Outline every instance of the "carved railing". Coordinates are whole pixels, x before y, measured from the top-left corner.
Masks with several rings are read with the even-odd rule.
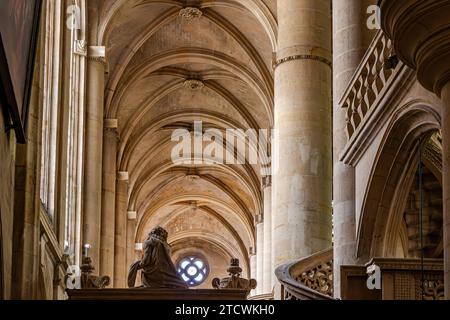
[[[276,275],[281,285],[281,299],[286,300],[324,300],[333,299],[333,249],[315,254],[302,260],[286,264],[280,267],[276,271]]]
[[[391,41],[386,37],[382,31],[379,31],[374,39],[356,71],[341,99],[339,103],[342,108],[346,109],[346,127],[347,135],[349,140],[360,126],[369,111],[376,103],[382,99],[393,75],[402,64],[398,61],[393,53],[393,46]]]

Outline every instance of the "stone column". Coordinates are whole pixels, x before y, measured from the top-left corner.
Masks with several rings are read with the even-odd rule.
[[[104,119],[104,126],[103,149],[103,173],[102,196],[101,240],[100,259],[99,271],[101,275],[107,275],[113,278],[114,272],[114,247],[115,225],[115,214],[116,180],[116,163],[118,136],[118,124],[117,119]],[[113,287],[113,282],[110,286]]]
[[[333,188],[334,192],[333,199],[334,259],[334,292],[336,299],[341,297],[340,265],[357,265],[356,252],[356,234],[355,197],[355,172],[354,168],[346,165],[339,160],[341,154],[347,143],[345,111],[340,108],[339,102],[353,75],[360,63],[377,30],[369,29],[367,22],[369,17],[367,10],[369,6],[375,4],[376,0],[338,0],[333,2],[333,56],[334,101],[333,134],[333,153],[334,171]]]
[[[137,212],[133,211],[129,211],[127,214],[127,252],[126,265],[127,267],[131,266],[131,264],[135,262],[135,258],[136,244],[135,237],[137,218]]]
[[[257,258],[253,248],[251,248],[250,253],[250,273],[251,279],[256,279],[257,273]],[[250,294],[250,296],[254,296],[258,293],[256,293],[256,289],[253,289]],[[259,286],[259,282],[257,285]]]
[[[83,233],[83,243],[91,245],[90,255],[95,266],[100,264],[101,221],[102,185],[102,154],[103,132],[103,122],[105,78],[105,47],[90,46],[88,50],[87,89],[87,101],[85,130],[85,147],[84,200]]]
[[[126,264],[127,248],[127,222],[128,190],[128,172],[119,172],[117,177],[116,194],[115,231],[114,254],[114,284],[115,288],[126,288],[127,268]]]
[[[264,274],[263,270],[264,266],[264,237],[265,239],[264,230],[264,223],[262,214],[256,217],[256,234],[257,238],[256,255],[256,278],[258,285],[256,289],[256,294],[259,295],[263,293],[264,278]]]
[[[278,47],[275,76],[275,161],[273,181],[274,195],[273,222],[274,262],[275,268],[289,261],[306,257],[317,252],[331,247],[331,236],[332,232],[331,219],[332,180],[331,111],[331,0],[279,0],[278,5]]]
[[[272,268],[272,207],[272,203],[271,201],[272,197],[271,176],[266,176],[263,180],[264,211],[264,247],[263,270],[263,276],[262,293],[265,294],[272,293],[272,278],[274,274],[274,270]]]

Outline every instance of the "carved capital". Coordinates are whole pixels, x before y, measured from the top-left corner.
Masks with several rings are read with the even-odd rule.
[[[390,0],[382,0],[380,4],[381,8],[381,21],[382,27],[389,38],[393,40],[395,51],[399,59],[412,68],[417,70],[417,75],[418,79],[424,87],[440,96],[442,89],[450,80],[450,2],[443,0],[410,0],[406,1]]]
[[[103,126],[105,133],[110,133],[115,134],[117,139],[119,139],[118,132],[118,120],[116,119],[104,119],[104,124]]]
[[[91,61],[101,63],[105,65],[106,67],[106,48],[103,46],[89,46],[88,49],[88,54],[87,56],[89,61]]]
[[[128,220],[133,221],[135,221],[137,218],[137,212],[135,211],[129,211],[128,210],[127,215]]]
[[[85,57],[87,56],[87,51],[88,53],[87,46],[87,42],[84,40],[75,40],[74,45],[74,54]]]
[[[129,178],[129,173],[127,172],[118,172],[117,176],[117,180],[119,181],[123,181],[128,182]]]

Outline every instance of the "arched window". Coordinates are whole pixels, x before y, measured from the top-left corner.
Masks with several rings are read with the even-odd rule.
[[[191,255],[181,259],[177,265],[178,272],[184,281],[191,287],[199,286],[205,281],[208,276],[209,272],[209,268],[206,259],[198,256],[193,256]]]

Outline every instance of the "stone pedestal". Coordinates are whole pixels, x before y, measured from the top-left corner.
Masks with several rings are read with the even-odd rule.
[[[277,57],[275,75],[275,126],[273,180],[274,196],[273,223],[274,265],[277,267],[291,260],[302,258],[331,247],[331,200],[332,196],[331,119],[331,0],[279,0],[278,5],[278,20],[279,24]]]
[[[246,300],[248,291],[246,290],[233,289],[223,290],[214,289],[198,290],[184,290],[162,289],[91,289],[87,290],[66,290],[70,300],[78,300],[97,301],[112,300],[131,301],[154,300],[187,301],[196,301],[194,300],[205,301],[207,300],[212,301],[242,301]]]

